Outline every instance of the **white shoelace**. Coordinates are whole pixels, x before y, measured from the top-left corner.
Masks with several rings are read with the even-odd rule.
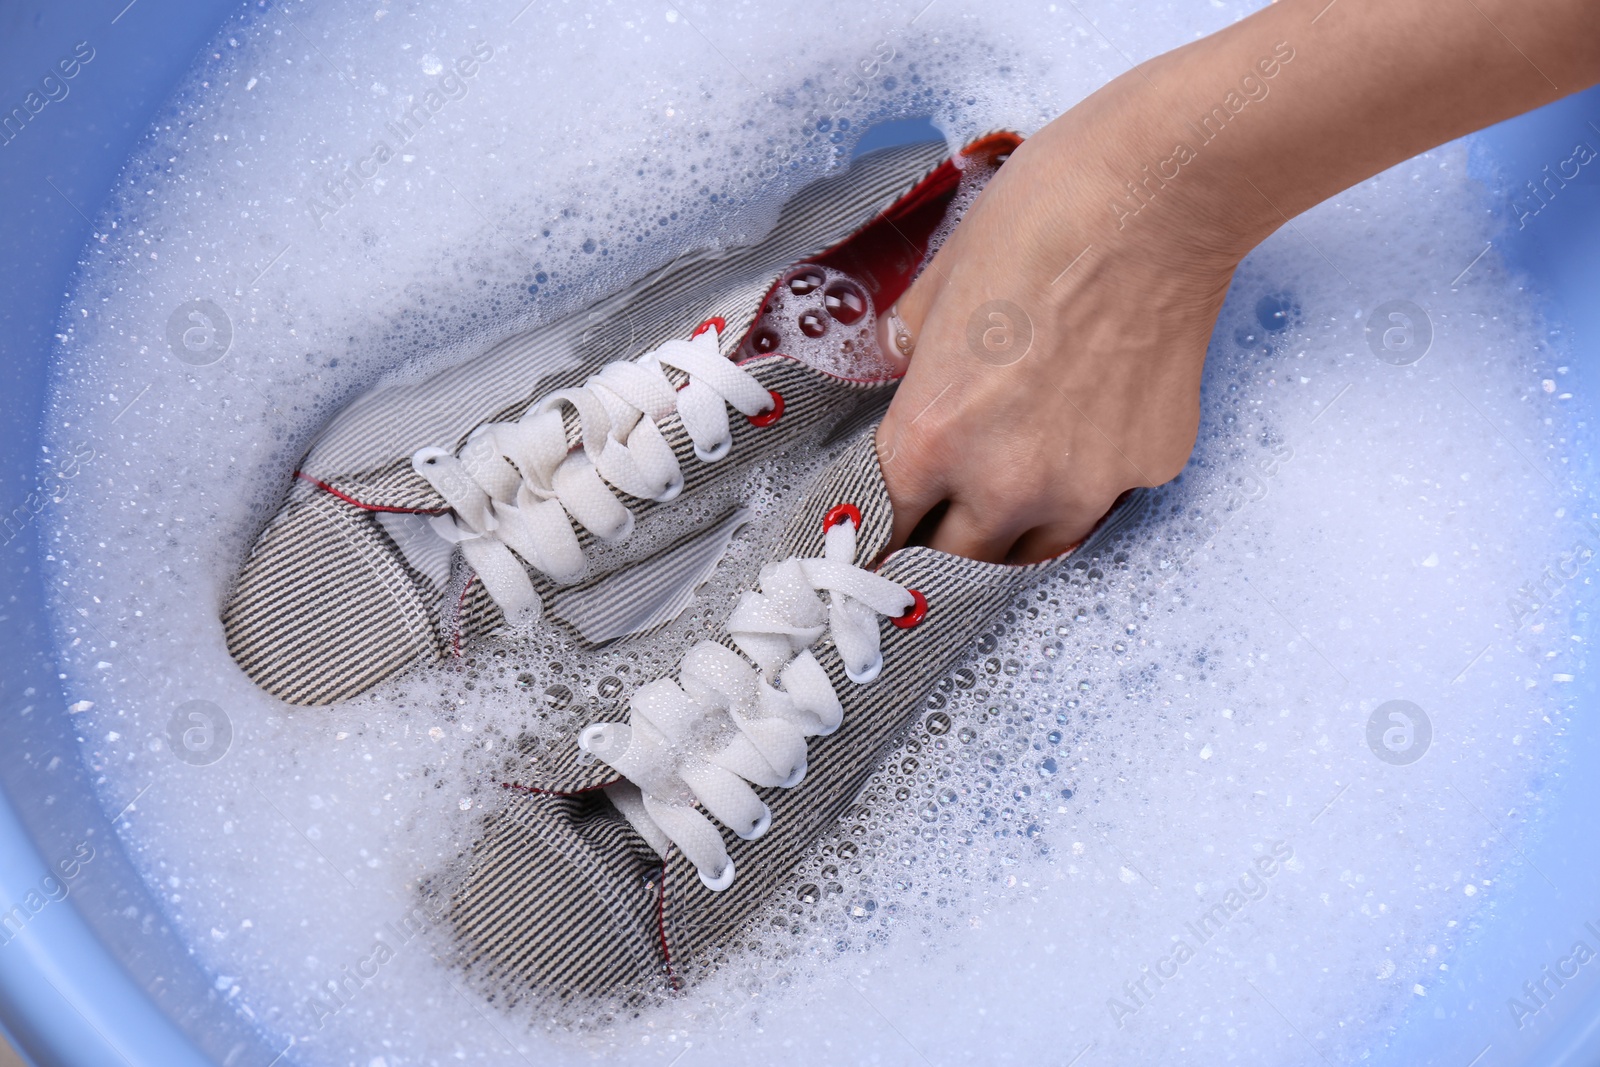
[[[758,591],[746,591],[728,621],[729,634],[744,656],[706,640],[690,648],[680,663],[678,682],[662,678],[632,695],[630,723],[597,723],[582,730],[577,743],[628,779],[607,787],[608,797],[648,843],[663,856],[674,843],[695,866],[704,885],[716,892],[730,887],[736,873],[721,836],[702,808],[743,839],[754,840],[768,829],[772,814],[749,785],[794,787],[806,773],[806,737],[832,733],[842,722],[843,708],[826,673],[809,648],[830,631],[850,679],[860,685],[874,681],[882,668],[877,616],[919,621],[926,601],[900,584],[854,565],[857,516],[828,525],[823,558],[791,558],[762,568]]]
[[[412,468],[441,494],[454,513],[432,518],[433,530],[457,545],[511,625],[537,620],[544,606],[517,556],[559,583],[579,581],[588,567],[573,525],[574,521],[604,542],[617,542],[633,531],[634,517],[606,484],[638,498],[666,502],[680,494],[684,483],[678,462],[657,423],[676,410],[700,460],[711,463],[726,457],[732,444],[727,405],[749,418],[776,411],[779,401],[750,374],[721,355],[716,341],[722,320],[710,320],[690,340],[672,339],[634,360],[608,363],[580,387],[559,390],[540,399],[516,422],[487,423],[474,431],[457,456],[435,446],[414,453]],[[583,448],[569,451],[561,407],[570,406],[578,414]],[[669,366],[689,375],[688,385],[677,390],[664,371]]]

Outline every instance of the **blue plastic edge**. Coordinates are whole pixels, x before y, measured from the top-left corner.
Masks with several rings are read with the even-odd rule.
[[[8,650],[8,668],[0,678],[0,727],[8,773],[0,813],[0,969],[0,1029],[32,1067],[204,1067],[211,1062],[157,1003],[155,995],[177,993],[178,1016],[208,1010],[205,977],[170,941],[159,922],[153,933],[134,919],[112,926],[120,914],[152,915],[146,891],[116,884],[131,872],[120,853],[111,819],[95,807],[81,766],[46,765],[71,742],[71,724],[43,730],[43,718],[63,706],[42,619],[30,608],[43,602],[36,523],[14,536],[9,522],[0,564],[0,636]],[[13,519],[37,486],[40,413],[45,405],[45,367],[63,298],[92,232],[90,220],[106,200],[122,167],[224,19],[243,9],[233,0],[68,0],[0,6],[0,112],[10,115],[31,90],[50,89],[50,100],[19,130],[7,128],[0,142],[0,202],[6,206],[4,254],[0,262],[0,392],[0,508]],[[94,56],[63,83],[56,69],[82,42]],[[74,842],[98,854],[73,877],[60,878]],[[137,952],[146,980],[137,980],[111,945]],[[212,1028],[241,1053],[236,1020]],[[98,933],[77,905],[91,900],[102,920]],[[83,785],[85,796],[65,796],[69,782]]]
[[[26,167],[5,167],[0,187],[10,205],[25,201],[48,218],[58,258],[44,265],[8,256],[0,271],[10,307],[0,313],[0,345],[13,369],[48,351],[54,319],[77,254],[89,237],[89,223],[73,212],[95,210],[109,192],[116,174],[152,117],[233,5],[219,2],[186,3],[146,0],[111,17],[107,8],[80,2],[47,5],[33,17],[15,8],[0,12],[0,90],[8,101],[17,96],[42,58],[65,52],[92,27],[109,59],[95,74],[114,73],[117,54],[130,57],[121,69],[137,77],[81,82],[77,107],[98,95],[100,112],[115,118],[76,145],[83,150],[66,174],[56,173],[74,199],[63,207],[48,190],[21,186]],[[209,1062],[145,992],[94,933],[69,896],[40,910],[16,936],[0,946],[0,1027],[34,1066],[123,1064],[185,1067]],[[1528,1062],[1544,1067],[1600,1063],[1600,984],[1570,1005]],[[51,872],[8,799],[0,808],[0,899],[17,902]],[[1491,151],[1517,157],[1525,148],[1519,134],[1544,130],[1554,114],[1564,127],[1582,113],[1600,114],[1600,95],[1592,92],[1484,134]],[[1545,245],[1557,241],[1570,250],[1576,233],[1552,224],[1544,235],[1507,242],[1507,255],[1541,278],[1565,260]],[[1600,340],[1594,289],[1576,290],[1576,277],[1568,270],[1565,285],[1555,284],[1552,297],[1590,347]],[[6,459],[13,470],[33,471],[37,433],[28,431],[19,448],[8,443]],[[5,407],[12,413],[40,410],[44,395],[36,388],[7,391]],[[11,482],[4,487],[8,505],[17,487]],[[1540,158],[1536,152],[1517,161],[1526,164]],[[28,178],[50,175],[38,168]]]

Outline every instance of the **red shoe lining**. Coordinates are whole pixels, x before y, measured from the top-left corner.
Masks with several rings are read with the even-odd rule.
[[[869,291],[879,315],[886,312],[910,286],[928,250],[928,246],[957,191],[962,171],[952,159],[946,159],[907,193],[860,230],[805,262],[836,269],[856,279]],[[1022,139],[1014,133],[1005,132],[985,136],[962,150],[962,157],[989,159],[1015,149]],[[756,319],[740,344],[749,339],[782,279],[769,288]],[[871,382],[887,380],[882,378],[840,380]],[[754,361],[746,358],[740,365]]]

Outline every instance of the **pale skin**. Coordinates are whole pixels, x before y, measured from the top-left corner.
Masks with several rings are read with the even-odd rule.
[[[1029,138],[1002,167],[896,309],[915,343],[904,380],[877,435],[880,460],[895,514],[894,546],[914,540],[944,551],[986,561],[1024,563],[1055,556],[1080,541],[1128,488],[1161,484],[1179,475],[1194,445],[1200,416],[1200,383],[1207,344],[1235,268],[1249,251],[1296,214],[1420,152],[1600,82],[1600,1],[1578,0],[1284,0],[1202,40],[1157,57],[1120,76]],[[1026,316],[1032,343],[1014,363],[1017,323],[985,314],[984,305],[1003,300]],[[1200,131],[1194,124],[1221,104],[1226,121]],[[986,351],[968,342],[975,314]],[[1224,104],[1230,91],[1249,101],[1235,113]],[[1146,191],[1130,199],[1130,180]]]

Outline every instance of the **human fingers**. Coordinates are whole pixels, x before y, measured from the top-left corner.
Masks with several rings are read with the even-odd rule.
[[[892,412],[876,430],[876,443],[880,470],[893,510],[893,524],[888,550],[892,551],[904,545],[916,529],[945,498],[945,490],[936,466],[929,464],[897,424]]]
[[[942,552],[986,562],[999,563],[1005,562],[1016,539],[1016,525],[1011,516],[998,516],[985,506],[961,499],[951,501],[945,514],[928,540],[928,546]]]

